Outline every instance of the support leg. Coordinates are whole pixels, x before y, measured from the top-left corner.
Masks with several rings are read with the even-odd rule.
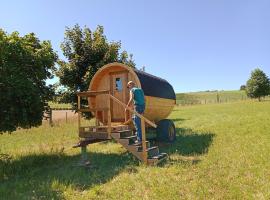
[[[82,146],[81,149],[81,161],[79,165],[82,166],[86,166],[90,165],[90,162],[88,158],[87,151],[87,146],[85,145],[86,146]]]

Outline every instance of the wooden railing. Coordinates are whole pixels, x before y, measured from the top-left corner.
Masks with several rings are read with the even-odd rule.
[[[105,121],[104,119],[105,111],[107,111],[107,121],[108,125],[107,127],[107,131],[109,135],[110,138],[111,136],[111,118],[110,105],[110,101],[108,101],[107,107],[103,108],[85,108],[81,109],[81,105],[80,103],[81,97],[96,97],[97,95],[108,94],[109,94],[109,91],[107,90],[103,90],[99,91],[93,91],[79,92],[77,93],[78,99],[78,128],[80,132],[81,122],[81,113],[84,112],[94,112],[95,114],[95,120],[96,118],[95,124],[97,128],[99,125],[99,121],[97,117],[97,115],[98,111],[102,111],[103,121],[103,122]]]
[[[110,94],[109,93],[109,97],[116,102],[122,106],[123,107],[128,109],[126,110],[128,110],[138,116],[140,119],[144,119],[145,121],[146,122],[150,125],[155,128],[157,128],[157,125],[151,121],[149,120],[145,117],[134,110],[128,107],[127,106],[126,104],[122,102],[118,99]]]
[[[134,110],[128,107],[127,106],[126,104],[122,102],[118,99],[110,94],[108,94],[109,98],[121,105],[121,106],[125,108],[136,115],[141,119],[141,123],[142,139],[142,147],[143,157],[143,161],[146,165],[147,163],[147,158],[148,156],[146,144],[146,137],[145,126],[145,122],[146,122],[150,125],[155,128],[157,128],[157,125],[151,121],[149,120],[145,117]]]
[[[80,124],[81,117],[81,113],[84,112],[95,112],[96,120],[96,126],[98,126],[97,112],[101,110],[102,111],[107,111],[107,120],[108,126],[107,130],[110,137],[111,137],[111,119],[110,100],[111,100],[117,103],[128,110],[129,111],[137,116],[141,119],[142,142],[143,161],[146,165],[147,163],[147,156],[146,137],[145,126],[145,122],[149,124],[151,126],[157,129],[157,125],[153,122],[148,119],[141,114],[130,108],[124,103],[112,95],[110,93],[107,89],[102,91],[95,91],[79,92],[77,93],[78,99],[78,126],[80,130],[80,128],[81,122]],[[103,94],[105,94],[106,95],[108,99],[107,103],[108,103],[106,108],[97,108],[81,109],[81,106],[80,101],[81,97],[91,97],[95,96]],[[103,112],[103,116],[104,116],[104,112]]]

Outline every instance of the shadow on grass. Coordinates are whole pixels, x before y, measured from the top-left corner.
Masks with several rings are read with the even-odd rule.
[[[199,163],[197,162],[201,161],[196,157],[198,156],[207,153],[215,135],[212,133],[200,133],[192,131],[192,129],[180,128],[176,128],[176,140],[174,143],[170,144],[159,143],[160,151],[162,152],[166,152],[169,156],[172,155],[180,155],[181,157],[185,157],[185,159],[182,159],[182,162],[186,162],[184,161],[190,162],[193,164]],[[187,158],[190,157],[190,159]]]
[[[172,118],[171,120],[174,122],[182,122],[188,119],[178,118]]]
[[[128,153],[118,154],[110,153],[106,154],[94,152],[90,152],[89,157],[94,166],[89,168],[77,167],[75,166],[80,159],[80,155],[69,156],[61,153],[41,154],[28,155],[14,160],[8,158],[0,159],[0,196],[4,199],[64,199],[63,191],[70,187],[78,191],[82,191],[110,181],[113,177],[126,170],[130,173],[136,173],[136,166],[138,162],[133,160]]]

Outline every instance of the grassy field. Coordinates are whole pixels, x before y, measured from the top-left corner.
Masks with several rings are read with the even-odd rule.
[[[243,100],[247,100],[247,96],[245,91],[241,90],[233,90],[231,91],[216,91],[200,92],[180,93],[176,94],[177,100],[177,104],[185,105],[190,104],[203,104],[216,103],[233,102]]]
[[[89,169],[80,168],[73,165],[80,160],[80,150],[70,148],[77,140],[75,122],[66,123],[58,123],[52,128],[45,124],[41,127],[28,130],[18,130],[13,135],[0,135],[0,199],[146,199],[270,199],[270,118],[270,101],[258,102],[243,101],[231,103],[184,106],[177,106],[169,117],[174,120],[177,128],[177,142],[170,145],[162,145],[161,151],[169,153],[169,160],[160,166],[148,167],[142,165],[115,142],[110,142],[91,145],[88,149],[93,168]]]

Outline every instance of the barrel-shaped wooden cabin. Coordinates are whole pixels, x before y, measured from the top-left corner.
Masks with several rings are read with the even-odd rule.
[[[171,112],[176,102],[176,96],[172,86],[165,80],[161,78],[152,75],[143,71],[132,68],[120,63],[111,63],[106,65],[99,69],[92,79],[88,89],[91,91],[104,91],[102,90],[110,91],[111,96],[112,95],[127,105],[129,98],[129,91],[127,87],[128,81],[133,81],[136,85],[138,87],[143,89],[145,96],[145,103],[146,101],[144,116],[150,120],[157,123],[161,120],[166,118]],[[112,122],[121,122],[125,121],[125,114],[124,107],[118,104],[117,102],[112,101],[110,102],[111,118]],[[89,98],[89,108],[102,108],[107,105],[109,100],[104,94]],[[108,111],[103,112],[98,112],[95,117],[104,124],[106,124],[107,120],[106,116]]]

